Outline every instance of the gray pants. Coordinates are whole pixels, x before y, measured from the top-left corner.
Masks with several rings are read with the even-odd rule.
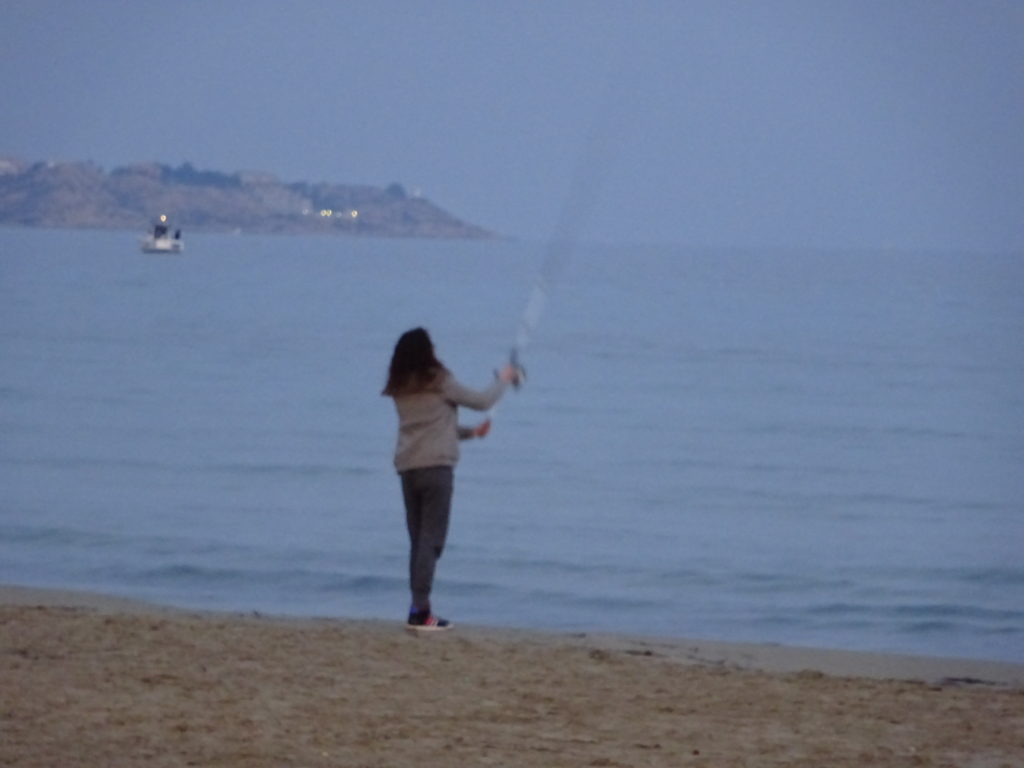
[[[442,553],[447,535],[453,486],[453,469],[448,465],[403,471],[400,475],[410,541],[409,575],[413,609],[419,611],[430,611],[430,597],[436,564]]]

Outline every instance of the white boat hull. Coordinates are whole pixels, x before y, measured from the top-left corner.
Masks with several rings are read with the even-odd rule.
[[[184,249],[184,243],[179,239],[173,239],[169,237],[155,237],[151,235],[141,239],[140,244],[141,250],[145,253],[181,253]]]

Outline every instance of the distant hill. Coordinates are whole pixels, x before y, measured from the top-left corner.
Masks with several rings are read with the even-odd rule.
[[[92,163],[27,163],[10,158],[0,160],[0,224],[55,228],[103,228],[144,230],[161,214],[167,215],[173,227],[189,231],[234,231],[283,234],[325,234],[437,238],[487,238],[495,235],[479,227],[463,222],[424,198],[408,194],[399,183],[385,187],[302,182],[286,183],[262,172],[226,173],[197,169],[187,162],[175,168],[155,163],[119,167],[108,173]]]

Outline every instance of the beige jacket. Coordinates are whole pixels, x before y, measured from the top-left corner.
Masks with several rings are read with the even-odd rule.
[[[458,383],[450,372],[444,372],[440,387],[435,390],[395,396],[394,401],[399,421],[398,434],[394,462],[397,471],[437,466],[455,466],[459,457],[458,441],[472,436],[471,428],[459,426],[457,422],[457,406],[464,406],[477,411],[485,411],[494,405],[504,393],[508,385],[496,377],[494,382],[483,391],[472,390]]]

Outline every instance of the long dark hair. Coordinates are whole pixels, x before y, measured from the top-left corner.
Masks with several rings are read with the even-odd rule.
[[[436,387],[440,381],[440,374],[445,371],[445,367],[435,356],[433,344],[427,331],[422,326],[403,333],[396,344],[390,364],[387,383],[381,395],[392,396],[427,391]]]

